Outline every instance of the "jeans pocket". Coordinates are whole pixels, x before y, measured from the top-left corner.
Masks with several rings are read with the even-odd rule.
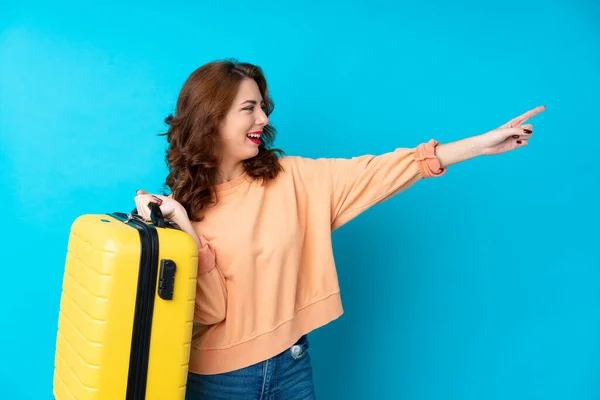
[[[306,334],[299,339],[297,343],[292,346],[288,349],[288,354],[292,360],[298,360],[302,358],[307,354],[309,347],[309,343]]]

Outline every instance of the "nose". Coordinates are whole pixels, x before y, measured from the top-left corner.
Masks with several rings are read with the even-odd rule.
[[[265,113],[262,109],[260,109],[256,121],[257,125],[264,126],[265,126],[269,123],[269,119]]]

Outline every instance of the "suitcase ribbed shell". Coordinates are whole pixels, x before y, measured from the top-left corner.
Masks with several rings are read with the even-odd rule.
[[[136,229],[107,214],[89,214],[78,217],[71,227],[62,288],[56,345],[54,380],[54,395],[56,400],[126,400],[126,394],[141,249],[139,233]],[[164,300],[155,293],[146,392],[146,400],[184,399],[188,368],[197,272],[197,250],[195,242],[185,233],[174,229],[156,228],[159,239],[159,259],[171,259],[176,265],[173,300]]]

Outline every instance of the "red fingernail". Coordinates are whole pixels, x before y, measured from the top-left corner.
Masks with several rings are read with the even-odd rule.
[[[526,129],[524,129],[524,132],[528,134],[531,134],[532,132],[532,130]]]
[[[520,144],[523,142],[520,140],[519,140],[515,143]]]

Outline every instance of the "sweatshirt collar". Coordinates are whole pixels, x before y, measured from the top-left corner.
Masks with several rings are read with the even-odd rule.
[[[230,181],[219,184],[213,186],[214,191],[217,192],[221,192],[235,188],[242,184],[246,182],[249,182],[253,179],[247,174],[249,173],[245,172],[236,178]]]

